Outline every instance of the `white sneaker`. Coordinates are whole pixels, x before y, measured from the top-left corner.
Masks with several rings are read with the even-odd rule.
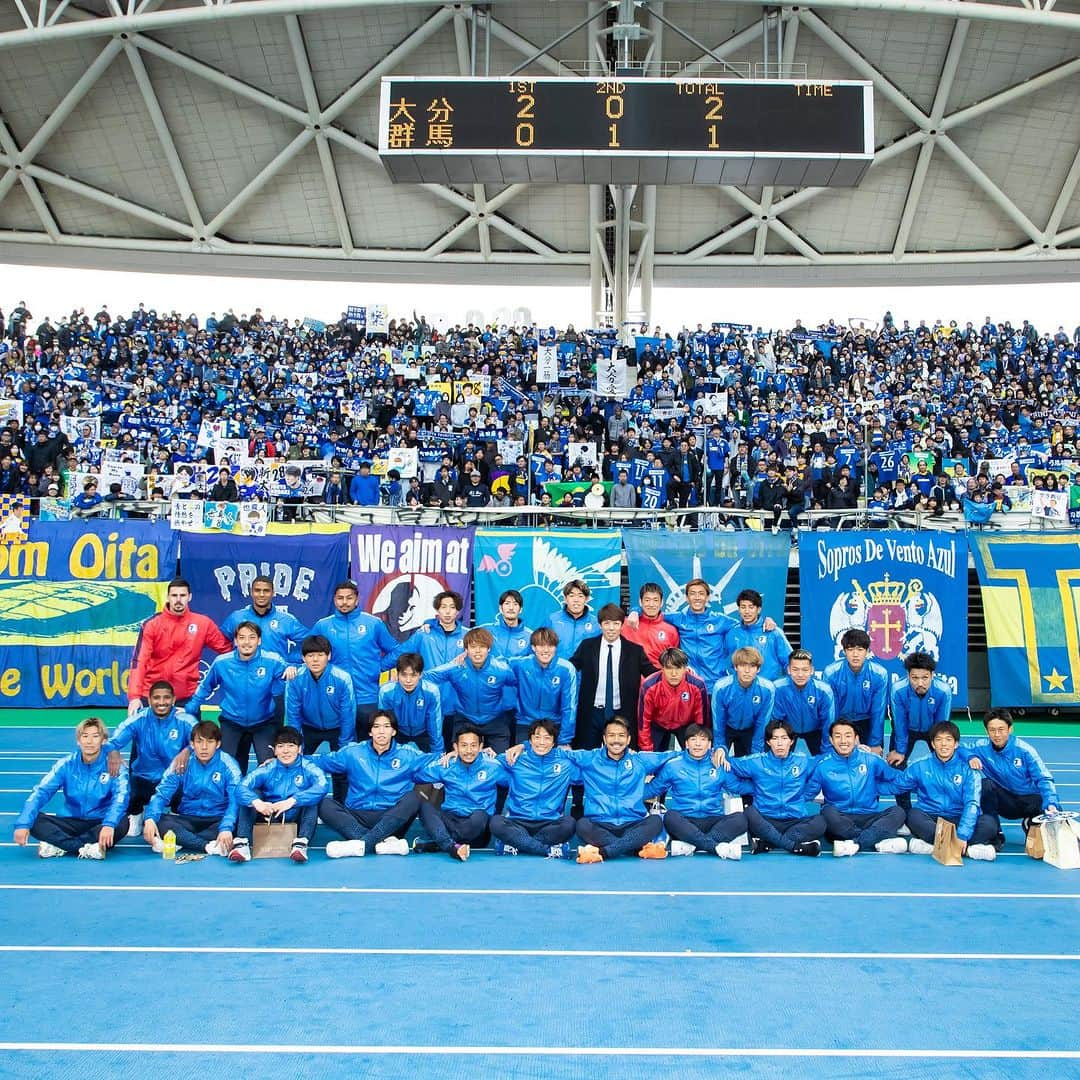
[[[912,837],[908,845],[908,849],[909,853],[923,855],[933,854],[933,845],[916,837]]]
[[[721,842],[716,845],[715,852],[720,858],[732,860],[740,860],[742,856],[742,845],[736,841],[729,842]]]
[[[408,842],[405,838],[400,838],[391,836],[376,844],[374,850],[377,855],[394,855],[405,856],[409,854],[410,850]]]
[[[859,844],[854,840],[838,840],[833,843],[833,855],[837,857],[849,856],[853,856],[857,854],[859,850]]]
[[[236,863],[240,863],[250,861],[252,857],[249,844],[245,841],[241,842],[237,842],[230,851],[228,857],[229,861]]]
[[[40,841],[38,847],[38,856],[41,858],[46,858],[63,857],[66,853],[64,849],[44,841]]]
[[[204,849],[206,854],[212,856],[225,856],[226,852],[221,847],[217,840],[206,842]]]
[[[366,854],[366,842],[362,840],[344,840],[340,841],[329,841],[326,846],[326,853],[329,858],[362,857]]]
[[[129,814],[129,826],[128,835],[133,837],[141,835],[143,826],[144,816],[141,812],[140,814]]]
[[[907,825],[905,824],[900,827],[897,831],[900,837],[909,837],[912,835]]]
[[[78,853],[78,857],[83,859],[98,860],[105,860],[105,854],[98,842],[85,844],[81,847]]]
[[[995,861],[997,852],[991,844],[968,845],[966,853],[969,858],[978,861]]]
[[[893,837],[881,840],[875,844],[875,850],[881,853],[894,854],[903,853],[908,850],[908,841],[902,837]]]
[[[670,843],[670,850],[669,852],[672,857],[691,856],[695,854],[696,849],[694,845],[680,840],[673,840]]]
[[[160,855],[163,851],[164,847],[164,843],[160,835],[157,835],[149,842],[153,852]]]

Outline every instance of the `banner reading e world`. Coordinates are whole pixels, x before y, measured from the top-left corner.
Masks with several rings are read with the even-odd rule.
[[[121,529],[118,522],[31,522],[26,542],[0,545],[0,707],[44,708],[125,705],[129,662],[142,622],[162,608],[167,582],[176,574],[178,537],[167,524],[127,521]]]
[[[872,656],[896,678],[904,678],[903,659],[912,652],[928,652],[937,663],[937,673],[947,680],[954,693],[954,708],[967,705],[967,546],[965,540],[952,535],[899,531],[877,532],[850,532],[807,536],[805,545],[800,537],[800,590],[803,646],[811,651],[818,671],[843,655],[839,640],[851,628],[863,629],[870,637]]]

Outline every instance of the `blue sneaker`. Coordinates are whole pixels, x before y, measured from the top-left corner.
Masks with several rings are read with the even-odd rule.
[[[501,856],[518,856],[518,849],[499,840],[495,840],[493,845],[495,854]]]
[[[570,852],[570,846],[567,842],[550,846],[547,858],[556,859],[568,859]]]

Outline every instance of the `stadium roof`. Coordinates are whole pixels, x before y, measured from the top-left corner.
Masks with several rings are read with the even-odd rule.
[[[496,0],[487,6],[393,0],[11,0],[0,14],[0,236],[7,261],[249,275],[491,283],[540,283],[611,283],[621,273],[631,285],[917,283],[1080,278],[1080,0],[829,0],[780,8],[721,0],[665,0],[633,5],[645,33],[635,49],[648,74],[718,74],[718,60],[752,76],[774,48],[784,74],[815,79],[868,79],[874,84],[876,156],[859,188],[646,187],[622,189],[557,184],[396,185],[389,182],[376,153],[379,80],[382,75],[507,75],[531,58],[523,74],[597,75],[615,5],[562,0]],[[617,225],[628,238],[626,266],[613,265],[608,239]]]

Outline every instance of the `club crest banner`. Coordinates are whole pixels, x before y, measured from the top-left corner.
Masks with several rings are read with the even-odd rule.
[[[383,620],[394,640],[403,641],[425,622],[434,617],[433,600],[438,593],[448,590],[458,592],[466,603],[461,617],[465,625],[478,625],[483,619],[469,619],[470,588],[473,564],[473,529],[465,528],[364,525],[353,527],[348,535],[352,576],[359,588],[359,607]]]
[[[498,598],[507,589],[517,589],[524,598],[523,620],[532,628],[540,626],[546,617],[563,606],[562,587],[574,579],[584,580],[590,588],[589,608],[596,613],[606,603],[619,603],[622,552],[619,530],[584,530],[488,529],[477,531],[474,553],[476,610],[474,624],[481,625],[493,622],[498,612]]]
[[[737,618],[736,596],[743,588],[754,588],[763,594],[764,612],[782,624],[788,564],[791,547],[789,538],[768,533],[731,533],[724,531],[702,531],[690,534],[643,530],[626,530],[622,537],[627,554],[631,606],[636,606],[641,585],[653,581],[663,588],[665,597],[663,611],[671,613],[686,610],[685,583],[695,578],[705,579],[711,587],[709,610]]]
[[[45,708],[126,705],[128,669],[141,624],[163,607],[167,581],[176,576],[177,536],[166,524],[132,521],[61,522],[30,521],[27,541],[0,545],[0,707]]]
[[[1080,705],[1080,647],[1078,643],[1078,615],[1080,598],[1080,534],[1076,531],[1034,535],[1028,534],[972,535],[971,549],[979,579],[986,626],[992,705],[1010,707]]]
[[[875,532],[849,532],[808,536],[809,543],[800,545],[800,592],[803,647],[812,651],[818,671],[842,655],[840,639],[849,628],[863,629],[870,635],[872,655],[895,677],[905,677],[902,660],[913,651],[928,652],[937,662],[937,672],[953,689],[955,707],[967,705],[967,553],[963,539],[953,535],[899,531]]]

